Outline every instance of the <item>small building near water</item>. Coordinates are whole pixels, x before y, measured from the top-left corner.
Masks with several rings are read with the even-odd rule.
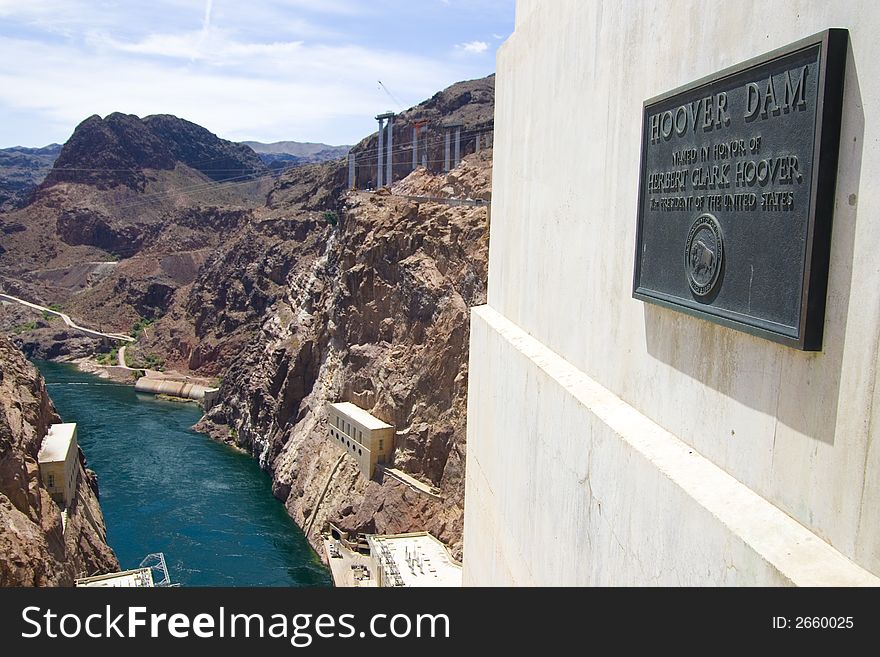
[[[462,564],[454,559],[445,545],[427,531],[396,535],[366,535],[370,550],[371,569],[375,574],[378,587],[462,587]]]
[[[160,552],[147,555],[142,561],[138,568],[117,572],[87,577],[82,577],[75,580],[75,587],[104,588],[145,588],[179,586],[171,583],[164,554]]]
[[[328,411],[331,438],[356,459],[362,473],[370,479],[374,476],[376,465],[389,462],[393,447],[395,431],[393,426],[375,417],[368,412],[349,402],[330,403]]]
[[[54,501],[63,507],[68,506],[75,496],[79,470],[77,435],[77,423],[62,423],[51,425],[38,454],[38,460],[41,479]]]
[[[136,569],[90,577],[80,578],[75,581],[75,587],[102,588],[151,588],[155,586],[150,567]]]
[[[393,535],[349,534],[330,523],[328,530],[323,536],[324,548],[335,586],[340,587],[462,587],[462,564],[453,557],[446,545],[428,532],[417,532]]]

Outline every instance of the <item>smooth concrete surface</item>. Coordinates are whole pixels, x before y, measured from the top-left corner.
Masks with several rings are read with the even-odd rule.
[[[866,570],[880,575],[880,447],[876,438],[878,350],[880,343],[880,276],[874,251],[880,239],[880,186],[880,74],[880,12],[872,2],[776,2],[709,3],[674,0],[612,3],[580,0],[519,0],[516,29],[498,54],[488,306],[589,378]],[[649,98],[833,26],[850,30],[824,344],[822,353],[804,353],[631,298],[643,102]],[[568,582],[650,582],[655,565],[642,573],[601,562],[614,546],[577,555],[561,551],[600,547],[583,498],[554,480],[544,481],[539,505],[519,509],[520,526],[495,524],[515,521],[486,500],[518,499],[542,477],[567,463],[593,443],[622,440],[578,402],[547,385],[536,401],[532,368],[490,359],[487,345],[471,342],[465,547],[465,581],[504,583],[502,572],[486,576],[486,566],[494,557],[522,582],[520,557],[551,559],[547,551],[559,540],[559,563],[537,571],[546,574],[563,564],[582,575]],[[585,472],[578,485],[588,490],[600,478],[624,482],[603,504],[603,513],[619,515],[639,495],[648,509],[665,502],[651,483],[661,472],[648,462],[638,466],[647,484],[630,476],[631,461],[611,459]],[[731,582],[709,565],[739,567],[742,548],[715,538],[690,536],[715,551],[704,555],[706,573],[691,572],[686,557],[666,552],[656,555],[662,581]],[[635,549],[630,541],[680,545],[696,526],[684,510],[696,503],[678,488],[679,515],[663,515],[645,526],[631,518],[621,550]],[[733,577],[737,583],[776,581],[767,572],[745,570]],[[529,524],[551,517],[539,533]],[[512,389],[511,397],[499,401],[500,389]],[[537,575],[528,581],[549,584]]]
[[[464,585],[555,585],[609,586],[626,585],[738,585],[879,586],[880,579],[857,565],[805,527],[588,377],[490,308],[482,307],[472,313],[471,367],[468,413],[468,450],[465,516]]]

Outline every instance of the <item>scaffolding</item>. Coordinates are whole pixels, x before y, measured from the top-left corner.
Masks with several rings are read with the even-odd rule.
[[[179,584],[171,584],[164,553],[159,552],[147,555],[140,564],[140,569],[148,569],[152,572],[154,587],[166,587],[179,586]]]

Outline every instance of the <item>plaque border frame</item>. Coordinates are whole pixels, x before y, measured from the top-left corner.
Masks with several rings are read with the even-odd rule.
[[[637,219],[634,256],[632,297],[763,338],[803,351],[822,351],[830,256],[830,248],[836,189],[849,32],[844,28],[831,28],[711,74],[643,102]],[[643,243],[646,161],[649,111],[653,105],[716,83],[732,76],[818,45],[820,49],[816,116],[813,139],[813,168],[810,183],[810,210],[807,219],[806,244],[801,294],[801,310],[795,337],[762,325],[758,317],[737,320],[712,312],[680,303],[677,297],[643,286],[640,279],[640,253]]]

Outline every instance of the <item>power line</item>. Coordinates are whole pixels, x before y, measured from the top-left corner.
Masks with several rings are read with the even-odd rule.
[[[171,195],[190,194],[196,195],[205,192],[212,191],[219,187],[228,188],[279,177],[288,171],[306,165],[300,164],[294,164],[287,167],[262,171],[258,175],[254,175],[257,170],[221,181],[215,181],[211,180],[193,185],[180,187],[170,190],[157,191],[143,194],[131,203],[116,204],[116,210],[124,210],[149,205]],[[368,166],[373,164],[372,159],[378,152],[378,147],[355,152],[355,162],[363,166],[365,159]],[[143,170],[131,169],[115,169],[61,168],[52,172],[74,171],[93,172],[123,172],[138,173]],[[461,133],[465,137],[493,132],[495,128],[489,129],[475,128]],[[424,142],[424,148],[445,144],[445,136]],[[392,150],[392,156],[411,152],[413,143]],[[427,160],[428,165],[445,163],[445,159]],[[213,170],[216,171],[248,171],[245,169]],[[197,171],[203,171],[193,168]]]

